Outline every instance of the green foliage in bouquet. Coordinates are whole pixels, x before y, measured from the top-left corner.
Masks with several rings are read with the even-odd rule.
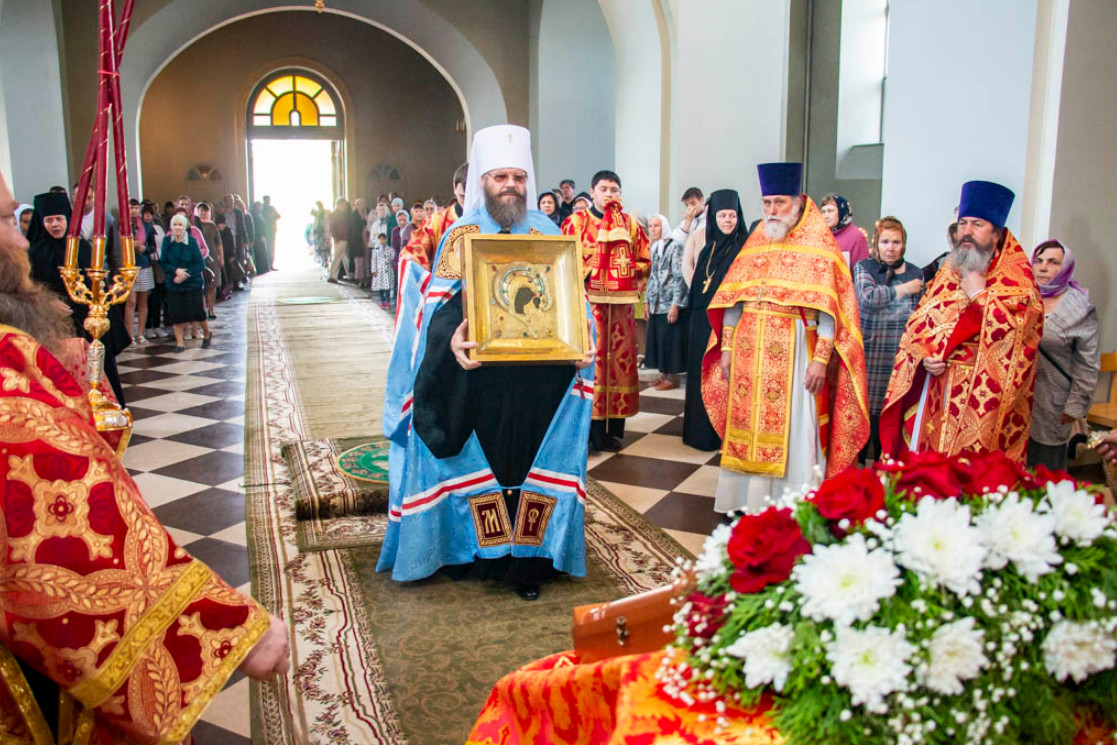
[[[750,707],[769,707],[773,722],[791,745],[922,745],[964,743],[1070,745],[1083,735],[1112,737],[1117,718],[1117,525],[1091,489],[1081,488],[1067,475],[1041,469],[1031,474],[1001,454],[953,458],[921,453],[871,469],[851,469],[829,480],[804,498],[789,496],[759,515],[743,516],[712,534],[693,568],[698,583],[675,616],[675,649],[685,653],[686,663],[661,670],[665,690],[685,702],[726,700]]]

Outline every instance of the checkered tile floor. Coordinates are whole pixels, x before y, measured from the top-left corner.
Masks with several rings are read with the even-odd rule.
[[[243,483],[243,460],[247,293],[240,293],[218,307],[218,319],[210,324],[215,336],[210,350],[200,349],[200,341],[188,341],[186,352],[173,353],[173,340],[156,339],[152,344],[129,349],[117,358],[127,403],[136,421],[132,442],[123,460],[146,499],[176,541],[239,589],[249,591]],[[681,444],[683,388],[664,392],[646,388],[641,395],[641,413],[627,421],[622,452],[592,454],[589,473],[695,553],[721,518],[712,509],[717,477],[717,453],[699,452]],[[193,734],[198,745],[250,745],[249,682],[238,672],[203,715]],[[640,375],[645,384],[658,376],[649,370]]]
[[[681,442],[685,394],[683,385],[671,391],[657,391],[647,385],[659,375],[654,371],[641,370],[642,389],[639,414],[626,420],[624,447],[619,453],[595,453],[590,456],[588,473],[608,489],[662,528],[693,553],[698,553],[703,541],[723,519],[713,511],[713,498],[717,483],[719,453],[695,450]]]
[[[186,342],[186,352],[173,353],[174,339],[154,339],[150,345],[132,347],[117,358],[127,404],[135,419],[134,434],[123,461],[152,509],[178,543],[213,568],[232,585],[247,593],[249,586],[243,483],[244,409],[247,293],[237,293],[231,300],[218,306],[218,319],[209,323],[214,335],[211,349],[201,349],[199,340]],[[250,745],[248,680],[238,672],[204,713],[194,732],[197,745]]]

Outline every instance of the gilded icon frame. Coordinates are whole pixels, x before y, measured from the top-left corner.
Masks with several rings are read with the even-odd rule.
[[[468,321],[468,340],[480,345],[469,352],[470,359],[484,363],[550,363],[571,362],[583,359],[590,347],[581,252],[577,239],[572,236],[473,234],[465,237],[462,263],[463,311]]]

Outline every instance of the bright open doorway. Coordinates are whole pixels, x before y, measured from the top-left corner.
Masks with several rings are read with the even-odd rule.
[[[328,210],[332,209],[335,179],[333,152],[337,145],[336,141],[320,139],[251,139],[250,144],[251,152],[253,200],[261,201],[264,195],[270,196],[272,204],[281,216],[278,224],[274,260],[277,267],[288,268],[311,265],[313,260],[308,248],[307,228],[312,222],[311,210],[316,209],[316,202],[321,201]]]

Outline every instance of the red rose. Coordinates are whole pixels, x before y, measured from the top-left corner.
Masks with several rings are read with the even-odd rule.
[[[740,518],[736,524],[728,543],[728,554],[736,569],[730,579],[731,586],[739,593],[750,594],[758,592],[768,585],[782,582],[788,578],[797,558],[811,551],[811,547],[802,534],[802,530],[789,509],[779,509],[772,507],[762,513]]]
[[[1058,483],[1064,481],[1071,481],[1078,489],[1079,483],[1068,472],[1061,470],[1051,470],[1042,464],[1038,464],[1033,470],[1032,474],[1026,474],[1023,480],[1025,488],[1044,489],[1048,483]]]
[[[815,505],[822,517],[833,523],[846,519],[855,524],[859,524],[872,517],[879,511],[885,508],[885,491],[878,474],[871,470],[850,466],[846,470],[823,482],[808,500]],[[838,534],[844,533],[835,525],[831,527]]]
[[[904,492],[909,498],[916,499],[927,496],[940,499],[960,496],[963,490],[964,472],[960,463],[956,460],[932,451],[924,451],[906,455],[903,462],[894,462],[878,465],[877,470],[898,474],[895,486],[897,492]]]
[[[707,639],[712,637],[721,627],[725,622],[729,605],[724,594],[712,598],[695,590],[685,600],[691,604],[691,609],[686,618],[687,632],[689,637]]]
[[[965,472],[964,491],[970,495],[980,495],[987,492],[995,492],[1001,486],[1005,486],[1010,490],[1016,488],[1028,478],[1028,474],[1020,464],[1007,457],[1003,451],[998,451],[978,454],[966,455],[969,465]]]

